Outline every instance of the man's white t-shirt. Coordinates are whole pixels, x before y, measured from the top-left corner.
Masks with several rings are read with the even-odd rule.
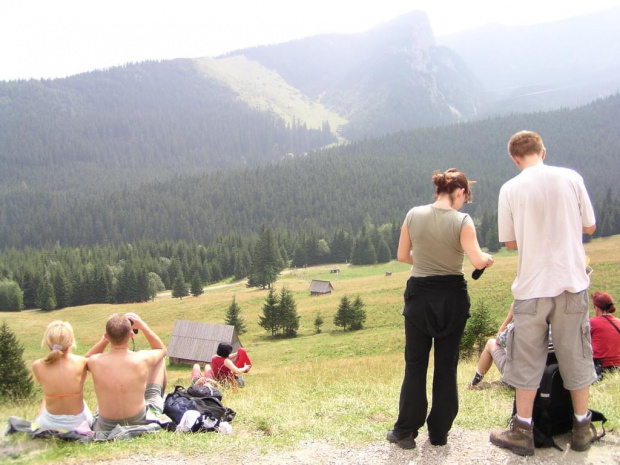
[[[582,178],[577,172],[567,168],[549,166],[541,164],[523,170],[519,175],[505,183],[500,190],[498,208],[499,242],[516,241],[518,249],[518,272],[512,287],[514,299],[521,300],[544,297],[555,297],[566,291],[574,293],[584,291],[589,285],[589,278],[586,272],[586,259],[582,239],[583,227],[589,227],[595,224],[594,211]]]

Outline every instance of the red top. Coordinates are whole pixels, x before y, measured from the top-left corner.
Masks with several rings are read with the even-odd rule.
[[[603,367],[620,366],[620,333],[612,326],[611,321],[620,329],[620,320],[610,315],[604,315],[606,316],[590,317],[593,358],[597,359],[601,359]]]
[[[214,355],[211,360],[211,368],[213,375],[215,379],[221,379],[232,378],[233,376],[232,372],[224,364],[226,358],[216,355]]]

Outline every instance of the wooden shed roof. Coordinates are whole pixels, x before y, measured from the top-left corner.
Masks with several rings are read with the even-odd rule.
[[[311,283],[310,288],[310,292],[317,293],[329,293],[334,289],[330,281],[314,280]]]
[[[183,320],[176,320],[170,342],[168,346],[168,357],[173,358],[187,360],[197,362],[210,362],[213,355],[215,355],[219,343],[224,342],[233,345],[233,352],[242,346],[239,340],[236,332],[234,326],[199,322]]]

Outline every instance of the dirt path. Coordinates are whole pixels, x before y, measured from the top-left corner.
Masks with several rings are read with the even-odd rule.
[[[565,450],[561,452],[553,448],[537,449],[534,457],[521,457],[491,445],[488,439],[488,432],[472,431],[453,429],[450,435],[448,445],[441,447],[431,446],[425,433],[418,436],[416,449],[407,451],[385,441],[372,442],[362,447],[342,448],[323,442],[301,442],[296,448],[289,451],[274,452],[264,455],[253,452],[233,456],[227,455],[225,464],[278,465],[298,464],[303,465],[329,464],[380,465],[446,465],[517,464],[538,465],[556,464],[577,465],[616,465],[620,463],[620,435],[609,433],[599,442],[593,445],[589,451],[583,453],[571,451],[568,447],[570,434],[556,437],[556,443]],[[125,459],[99,462],[91,462],[101,465],[123,464],[130,465],[139,464],[202,465],[210,463],[223,463],[221,457],[216,457],[210,461],[205,459],[204,452],[194,456],[160,455],[150,457],[142,456],[132,456]]]

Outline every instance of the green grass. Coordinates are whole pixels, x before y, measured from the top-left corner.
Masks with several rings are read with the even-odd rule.
[[[234,294],[249,331],[240,338],[253,360],[253,369],[246,379],[247,387],[237,393],[225,392],[224,403],[237,411],[232,436],[212,434],[186,435],[162,433],[127,441],[87,445],[50,441],[32,441],[17,434],[3,438],[0,458],[13,463],[56,463],[129,457],[133,454],[158,455],[174,453],[197,457],[206,450],[215,453],[236,450],[238,454],[255,449],[266,454],[274,450],[293,448],[303,440],[322,440],[332,444],[353,446],[382,439],[395,420],[404,367],[403,360],[404,338],[402,315],[402,296],[409,266],[393,263],[364,267],[340,265],[284,271],[274,288],[279,292],[283,285],[293,292],[301,319],[299,338],[271,340],[257,322],[267,290],[246,289],[243,283],[231,283],[223,288],[209,289],[199,298],[171,299],[168,295],[149,303],[126,305],[94,305],[64,309],[49,313],[34,311],[2,314],[25,348],[25,359],[31,362],[45,353],[39,346],[46,325],[55,318],[70,321],[74,327],[78,343],[77,353],[83,353],[101,337],[107,317],[114,312],[136,311],[167,343],[176,319],[223,323],[226,311]],[[472,391],[465,389],[475,370],[475,360],[466,360],[459,365],[460,409],[455,425],[467,429],[486,430],[503,426],[511,413],[513,392],[498,385],[483,391]],[[483,299],[499,327],[511,300],[510,287],[516,268],[516,253],[502,252],[496,255],[496,264],[477,281],[469,281],[473,303]],[[586,247],[593,269],[592,290],[604,289],[614,296],[620,295],[620,240],[620,236],[590,242]],[[620,427],[620,375],[616,374],[591,387],[591,406],[609,417],[608,429]],[[333,325],[333,317],[343,294],[360,295],[366,306],[368,316],[364,330],[346,333]],[[41,399],[40,389],[36,400],[0,405],[0,419],[4,424],[10,415],[34,419]],[[335,291],[329,296],[311,297],[308,290],[311,279],[332,280]],[[189,367],[169,367],[169,392],[174,384],[188,385]],[[85,386],[86,402],[94,409],[96,402],[90,377]],[[314,334],[313,320],[319,310],[324,318],[323,334]],[[501,379],[494,367],[484,379],[490,382]],[[148,347],[140,335],[135,343],[138,349]],[[341,269],[338,276],[328,273],[333,266]]]
[[[243,56],[214,59],[210,58],[201,58],[193,60],[197,69],[202,73],[226,84],[237,94],[242,101],[255,108],[274,112],[280,116],[290,125],[293,121],[306,124],[308,128],[320,129],[325,121],[329,122],[331,131],[338,136],[338,129],[347,123],[347,119],[317,101],[313,101],[285,81],[273,70],[267,69],[256,61],[250,60]]]

